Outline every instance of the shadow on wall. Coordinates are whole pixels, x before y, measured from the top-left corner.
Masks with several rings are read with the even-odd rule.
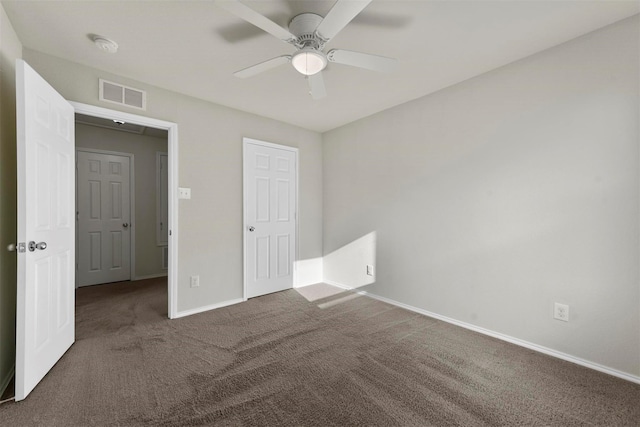
[[[324,272],[324,281],[330,284],[352,288],[358,288],[375,283],[376,272],[377,240],[377,235],[375,230],[359,238],[324,256],[323,262]]]

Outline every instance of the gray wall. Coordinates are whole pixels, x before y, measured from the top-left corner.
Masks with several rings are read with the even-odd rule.
[[[324,279],[356,287],[418,308],[559,351],[633,375],[640,376],[639,185],[639,24],[637,16],[441,91],[324,134]],[[570,305],[570,323],[551,318],[554,301]],[[375,283],[366,282],[364,263],[376,263]]]
[[[0,395],[11,378],[15,362],[15,321],[16,299],[16,252],[8,253],[5,249],[8,244],[16,242],[17,227],[16,220],[16,148],[15,83],[15,60],[22,57],[22,46],[15,33],[6,15],[2,5],[0,5]]]
[[[179,128],[179,186],[192,188],[192,199],[179,201],[178,311],[184,311],[232,300],[242,297],[243,258],[242,223],[242,137],[249,137],[299,148],[300,167],[299,186],[299,255],[302,260],[322,258],[322,159],[321,136],[317,133],[165,90],[24,48],[24,59],[67,99],[117,110],[121,110],[177,123]],[[98,101],[98,82],[99,78],[146,90],[148,108],[145,112]],[[190,288],[189,275],[200,275],[200,288]],[[317,280],[321,280],[321,269],[318,269]]]
[[[76,127],[76,148],[88,148],[129,153],[134,154],[135,178],[135,269],[134,274],[135,278],[144,278],[150,276],[166,275],[167,270],[162,268],[162,247],[157,246],[156,235],[156,152],[167,152],[167,139],[97,127],[78,123]]]

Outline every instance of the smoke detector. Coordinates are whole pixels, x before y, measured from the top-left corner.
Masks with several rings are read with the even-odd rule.
[[[118,48],[118,44],[116,42],[105,37],[96,35],[92,39],[97,48],[106,52],[111,53],[116,53]]]

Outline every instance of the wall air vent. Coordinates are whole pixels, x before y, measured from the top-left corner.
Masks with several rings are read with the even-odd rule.
[[[100,79],[99,80],[99,99],[102,101],[124,105],[139,109],[146,110],[146,92],[141,90]]]

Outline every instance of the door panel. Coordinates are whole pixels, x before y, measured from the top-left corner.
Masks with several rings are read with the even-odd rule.
[[[79,149],[77,155],[78,247],[78,286],[83,286],[129,280],[131,273],[130,259],[131,249],[130,204],[130,157],[101,153]]]
[[[75,275],[72,255],[75,250],[74,228],[71,219],[75,210],[73,195],[74,108],[21,59],[16,64],[18,223],[18,242],[26,246],[18,254],[16,333],[16,401],[23,400],[74,342],[74,288]],[[29,250],[29,242],[34,242]]]
[[[247,227],[245,231],[245,294],[247,298],[291,288],[293,284],[293,264],[295,255],[296,235],[296,221],[295,217],[296,201],[296,152],[289,148],[267,144],[245,138],[244,149],[245,223]]]

